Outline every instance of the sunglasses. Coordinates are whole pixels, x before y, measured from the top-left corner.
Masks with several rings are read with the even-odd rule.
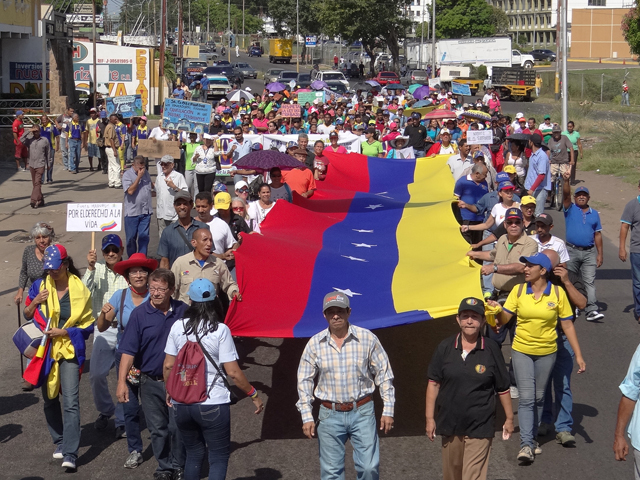
[[[231,209],[235,212],[240,212],[244,211],[244,207],[234,207]]]
[[[505,224],[508,225],[522,225],[522,222],[520,221],[505,221]]]
[[[242,193],[247,193],[249,191],[248,188],[244,187],[238,190],[238,191]]]
[[[103,249],[103,253],[108,254],[118,253],[120,250],[121,249],[113,245],[110,245]]]

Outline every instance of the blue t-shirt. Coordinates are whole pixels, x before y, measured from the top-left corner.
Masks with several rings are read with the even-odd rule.
[[[470,205],[476,204],[489,190],[486,180],[479,184],[470,179],[470,175],[459,178],[454,187],[454,194],[461,200]],[[463,220],[472,221],[483,221],[485,216],[474,213],[467,209],[460,209],[461,215]]]
[[[171,299],[169,311],[166,315],[152,306],[149,301],[143,303],[131,313],[119,346],[119,352],[130,355],[134,357],[134,365],[143,373],[150,376],[159,377],[163,374],[164,351],[169,333],[175,321],[182,318],[188,306],[180,301]]]
[[[183,99],[185,94],[184,90],[180,88],[176,88],[175,90],[174,88],[173,95],[176,97],[180,99]]]
[[[542,183],[538,187],[538,189],[543,188],[547,190],[551,190],[550,162],[548,156],[542,149],[539,149],[532,154],[529,160],[529,166],[524,186],[528,190],[530,190],[539,175],[543,174],[546,176]]]
[[[129,288],[119,290],[114,293],[109,301],[110,304],[114,307],[115,315],[118,320],[117,342],[116,345],[119,345],[125,328],[132,312],[136,307],[133,302],[131,292]],[[125,300],[123,310],[123,312],[120,312],[121,300],[123,291],[125,294]],[[147,291],[147,294],[143,300],[143,303],[149,300],[149,294]]]
[[[566,242],[579,247],[592,247],[595,243],[595,233],[602,230],[599,213],[591,208],[584,211],[579,207],[572,203],[570,207],[564,211],[566,230]]]

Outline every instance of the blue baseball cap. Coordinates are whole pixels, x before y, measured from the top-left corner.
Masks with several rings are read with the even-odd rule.
[[[503,172],[501,172],[496,175],[496,182],[499,183],[510,181],[510,178],[508,174]]]
[[[517,218],[521,220],[523,219],[523,215],[522,211],[518,208],[513,207],[508,209],[505,215],[505,220],[512,218]]]
[[[584,193],[589,196],[590,194],[590,193],[587,187],[581,186],[574,191],[574,196],[576,196],[581,193]]]
[[[189,288],[188,293],[189,298],[193,301],[198,302],[208,302],[214,300],[216,297],[216,291],[214,286],[212,282],[207,279],[203,278],[198,278],[192,282]]]
[[[227,108],[226,107],[223,111],[223,113],[231,113],[231,109]]]
[[[219,115],[215,115],[214,118],[214,120],[221,120],[221,116]]]
[[[515,186],[509,181],[505,181],[500,183],[499,182],[498,190],[513,189],[515,189]]]
[[[223,183],[216,183],[214,187],[214,192],[228,192],[228,190],[225,184]]]
[[[21,110],[17,110],[15,113],[15,115],[16,117],[20,115],[23,115],[24,112]]]
[[[522,264],[527,262],[531,264],[538,265],[544,268],[548,271],[550,271],[553,269],[551,261],[545,254],[541,253],[536,253],[535,255],[529,256],[522,256],[518,259]]]
[[[476,151],[473,156],[474,159],[480,157],[485,157],[484,153],[481,151]]]
[[[122,248],[123,245],[122,240],[118,235],[114,234],[108,234],[103,238],[102,243],[102,250],[105,250],[108,246],[112,245],[118,248],[118,249]]]
[[[59,244],[55,244],[47,247],[44,252],[44,259],[43,270],[55,270],[59,269],[63,262],[68,256],[65,247]]]
[[[335,125],[343,125],[344,123],[345,122],[341,119],[337,119],[335,123],[337,124]]]

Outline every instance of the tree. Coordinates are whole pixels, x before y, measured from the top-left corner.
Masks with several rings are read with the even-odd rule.
[[[494,18],[493,7],[488,4],[485,0],[436,0],[436,38],[489,37],[495,35],[496,31],[496,27],[493,22]]]
[[[509,19],[507,15],[503,10],[493,6],[491,6],[492,12],[491,22],[495,27],[495,35],[509,35]]]
[[[640,7],[636,6],[635,8],[630,9],[628,13],[624,15],[621,24],[621,28],[623,36],[629,45],[630,49],[633,54],[640,54]]]
[[[430,38],[431,32],[429,22],[425,21],[426,22],[421,22],[416,24],[415,33],[415,37],[420,39],[423,35],[424,37],[425,38]]]
[[[273,19],[274,28],[278,35],[291,35],[295,36],[296,30],[296,25],[299,19],[299,32],[301,36],[320,34],[321,30],[315,2],[312,0],[299,0],[296,6],[296,0],[269,0],[268,7],[269,16]],[[306,44],[303,45],[301,56],[306,59]],[[299,12],[299,18],[295,13]]]
[[[372,60],[369,70],[373,71],[374,49],[386,45],[389,49],[393,58],[394,69],[398,71],[399,45],[400,39],[405,37],[411,26],[411,22],[404,14],[404,8],[409,5],[408,0],[384,0],[373,2],[366,0],[327,0],[315,4],[324,33],[330,36],[340,36],[349,42],[361,41],[364,49]]]

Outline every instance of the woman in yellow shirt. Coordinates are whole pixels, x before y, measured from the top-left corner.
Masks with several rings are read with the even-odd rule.
[[[575,357],[579,367],[578,373],[584,372],[586,368],[572,320],[573,316],[572,308],[564,290],[551,284],[548,278],[552,271],[551,260],[541,252],[528,257],[520,257],[520,262],[525,263],[525,278],[527,282],[514,287],[496,319],[498,325],[506,325],[513,315],[517,316],[515,335],[512,345],[512,362],[519,394],[518,414],[521,442],[518,460],[524,463],[532,463],[541,450],[536,440],[538,428],[542,414],[545,390],[555,363],[557,348],[557,326],[559,321],[562,329],[575,353]],[[491,306],[498,306],[497,302],[489,301]]]

